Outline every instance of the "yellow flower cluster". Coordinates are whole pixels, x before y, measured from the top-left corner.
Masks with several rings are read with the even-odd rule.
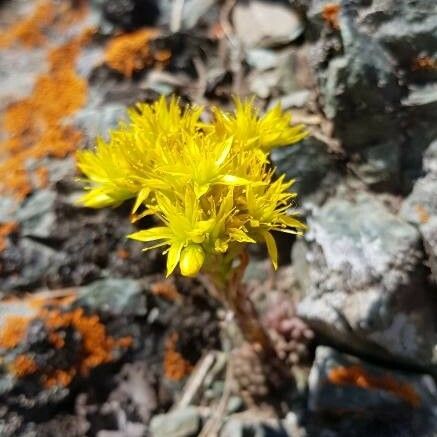
[[[129,237],[149,244],[145,250],[165,246],[167,257],[167,276],[179,265],[182,275],[194,277],[202,268],[207,271],[216,269],[219,264],[231,260],[241,252],[247,243],[265,242],[273,264],[277,267],[277,249],[271,230],[299,234],[306,228],[289,210],[297,193],[288,192],[293,181],[285,182],[284,177],[274,178],[273,170],[269,166],[268,153],[273,147],[292,144],[304,138],[307,133],[302,125],[291,126],[291,116],[277,107],[260,116],[251,101],[236,101],[236,110],[231,114],[214,107],[214,120],[208,124],[200,120],[204,108],[193,106],[182,109],[175,97],[168,102],[163,97],[152,104],[140,104],[129,111],[130,123],[124,123],[111,133],[110,142],[98,141],[96,149],[82,151],[77,154],[78,166],[87,177],[85,194],[81,199],[82,205],[98,208],[115,205],[134,197],[133,219],[154,214],[163,223],[159,226],[133,233]]]

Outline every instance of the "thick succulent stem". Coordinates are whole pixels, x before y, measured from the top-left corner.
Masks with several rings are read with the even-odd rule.
[[[245,340],[256,347],[262,360],[269,369],[267,376],[273,387],[277,386],[281,380],[292,378],[289,370],[278,356],[270,338],[265,328],[261,322],[259,316],[253,303],[247,294],[246,287],[242,280],[245,271],[248,264],[248,256],[246,252],[240,253],[240,262],[239,266],[232,270],[225,284],[221,283],[219,293],[224,303],[234,314],[238,325]]]

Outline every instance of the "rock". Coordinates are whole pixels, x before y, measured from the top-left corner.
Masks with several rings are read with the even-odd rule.
[[[331,2],[327,0],[312,0],[307,10],[309,25],[308,38],[316,40],[312,52],[325,114],[333,121],[335,136],[341,141],[355,171],[368,185],[382,190],[409,191],[413,181],[420,175],[422,152],[437,133],[435,121],[437,69],[419,66],[432,58],[437,41],[437,28],[430,16],[435,15],[435,4],[428,0],[419,8],[412,7],[408,0],[382,0],[376,4],[367,0]]]
[[[100,1],[104,16],[110,23],[125,30],[132,30],[144,26],[151,26],[155,25],[159,18],[160,13],[159,2],[155,0],[104,0]]]
[[[279,56],[276,51],[270,49],[262,48],[253,48],[247,50],[246,55],[246,61],[251,67],[256,69],[260,71],[265,71],[277,67],[280,61]]]
[[[288,147],[283,147],[273,150],[271,156],[273,164],[277,167],[279,173],[284,173],[288,179],[295,179],[296,181],[292,188],[303,198],[316,191],[323,192],[323,187],[331,183],[335,173],[335,161],[332,155],[330,155],[325,144],[311,137],[295,145]]]
[[[54,191],[46,190],[40,190],[35,192],[32,196],[27,199],[25,203],[21,206],[17,212],[17,219],[21,226],[21,232],[23,236],[29,236],[44,239],[55,237],[52,234],[56,219],[55,210],[55,203],[57,195]]]
[[[134,344],[141,335],[134,318],[123,314],[115,318],[98,309],[85,308],[78,298],[78,293],[70,288],[53,292],[40,292],[10,299],[0,302],[0,348],[2,359],[0,366],[0,403],[12,411],[21,410],[23,414],[38,415],[42,408],[48,415],[52,414],[59,404],[70,396],[77,384],[82,384],[91,374],[110,378],[106,364],[117,363]]]
[[[2,85],[0,92],[0,110],[4,110],[7,105],[20,99],[28,96],[31,92],[38,75],[46,71],[47,66],[46,59],[46,53],[42,50],[36,49],[29,51],[24,51],[15,48],[6,50],[2,49],[2,55],[0,61],[0,78]]]
[[[188,30],[194,28],[201,21],[213,21],[217,22],[218,18],[218,10],[213,7],[217,4],[216,0],[186,0],[183,5],[181,28],[184,30]],[[207,19],[210,17],[210,20]]]
[[[126,118],[126,107],[123,105],[115,103],[116,104],[108,104],[101,107],[94,108],[92,107],[85,108],[79,111],[75,116],[75,122],[86,134],[88,139],[92,141],[96,138],[101,136],[108,139],[109,131],[117,126],[119,122]]]
[[[5,292],[16,290],[20,290],[27,291],[39,286],[41,286],[46,274],[58,259],[62,258],[62,253],[28,238],[22,238],[17,245],[12,245],[8,247],[2,252],[0,252],[0,263],[1,267],[0,276],[0,291]]]
[[[349,426],[355,425],[358,429],[348,434],[339,434],[356,436],[367,435],[380,435],[396,437],[400,435],[423,435],[430,436],[437,431],[437,389],[431,376],[379,367],[349,355],[343,354],[329,347],[319,346],[316,351],[316,358],[311,370],[309,380],[309,393],[308,404],[310,411],[318,415],[324,415],[328,414],[336,417],[337,426],[340,421],[349,422]],[[356,415],[354,420],[349,420],[352,415]]]
[[[410,195],[405,200],[401,209],[401,214],[405,219],[418,226],[423,238],[425,249],[429,257],[429,262],[434,282],[437,282],[437,197],[435,193],[437,192],[437,141],[434,141],[425,152],[423,160],[423,167],[427,174],[423,177],[417,180]]]
[[[19,202],[15,198],[2,195],[0,198],[0,223],[9,222],[16,220],[15,213],[18,207]]]
[[[437,215],[428,222],[421,226],[421,231],[423,236],[425,249],[429,257],[431,271],[432,273],[434,282],[437,284]]]
[[[184,437],[195,436],[199,432],[201,424],[201,417],[196,407],[190,407],[192,406],[172,411],[166,414],[155,415],[150,422],[150,431],[152,437]]]
[[[92,283],[79,289],[79,303],[87,307],[120,316],[122,315],[126,316],[128,315],[143,316],[147,313],[147,309],[143,289],[139,281],[131,279],[125,279],[107,278]]]
[[[286,3],[254,0],[250,2],[240,2],[235,5],[232,18],[237,35],[246,47],[262,46],[265,47],[284,44],[292,42],[300,36],[304,29],[303,23],[297,13]]]
[[[277,104],[281,105],[282,109],[287,110],[291,108],[299,108],[303,107],[308,103],[311,96],[311,91],[307,89],[303,89],[291,93],[274,100],[269,104],[269,108],[273,107]]]
[[[287,437],[288,435],[281,422],[277,420],[260,417],[260,415],[256,416],[250,413],[245,416],[235,417],[231,416],[225,423],[222,428],[219,435],[221,437],[242,437],[246,436],[261,437]]]
[[[437,140],[434,140],[430,145],[424,154],[423,161],[423,163],[424,171],[430,173],[437,175]]]
[[[437,141],[433,141],[425,153],[423,159],[423,167],[427,174],[423,177],[416,181],[412,191],[409,196],[405,199],[401,209],[401,215],[408,221],[417,225],[425,224],[431,217],[437,216],[437,197],[435,194],[437,191]]]
[[[319,334],[356,352],[388,360],[404,362],[437,371],[437,357],[435,351],[437,337],[434,292],[427,284],[421,249],[421,240],[418,230],[392,213],[373,196],[363,193],[353,194],[341,193],[336,197],[331,199],[308,220],[310,232],[306,236],[306,244],[301,241],[295,246],[293,256],[301,267],[295,270],[299,282],[305,289],[306,295],[298,307],[298,314]]]

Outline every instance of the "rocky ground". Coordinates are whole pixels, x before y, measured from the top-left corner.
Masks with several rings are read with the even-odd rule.
[[[4,0],[0,2],[0,108],[2,120],[0,144],[0,436],[184,437],[189,436],[382,436],[437,436],[437,47],[437,5],[434,0],[250,0],[89,0],[54,1]],[[279,171],[294,179],[309,230],[302,240],[280,239],[281,268],[274,274],[262,250],[254,251],[245,278],[250,294],[285,363],[293,369],[297,384],[282,384],[275,393],[267,390],[262,368],[250,346],[244,343],[231,316],[207,293],[208,285],[204,280],[164,279],[161,255],[141,252],[141,245],[124,238],[134,228],[127,215],[130,206],[96,211],[78,207],[75,203],[81,189],[74,163],[74,150],[92,146],[124,117],[126,108],[138,101],[152,101],[159,95],[177,94],[185,101],[231,107],[232,95],[251,96],[262,110],[279,102],[310,129],[312,135],[300,144],[275,151],[272,158]]]

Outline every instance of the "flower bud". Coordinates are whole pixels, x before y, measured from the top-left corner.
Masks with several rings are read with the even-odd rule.
[[[205,259],[205,255],[204,251],[200,245],[190,245],[182,250],[180,260],[180,269],[182,275],[191,277],[196,275],[200,270],[203,264]]]

